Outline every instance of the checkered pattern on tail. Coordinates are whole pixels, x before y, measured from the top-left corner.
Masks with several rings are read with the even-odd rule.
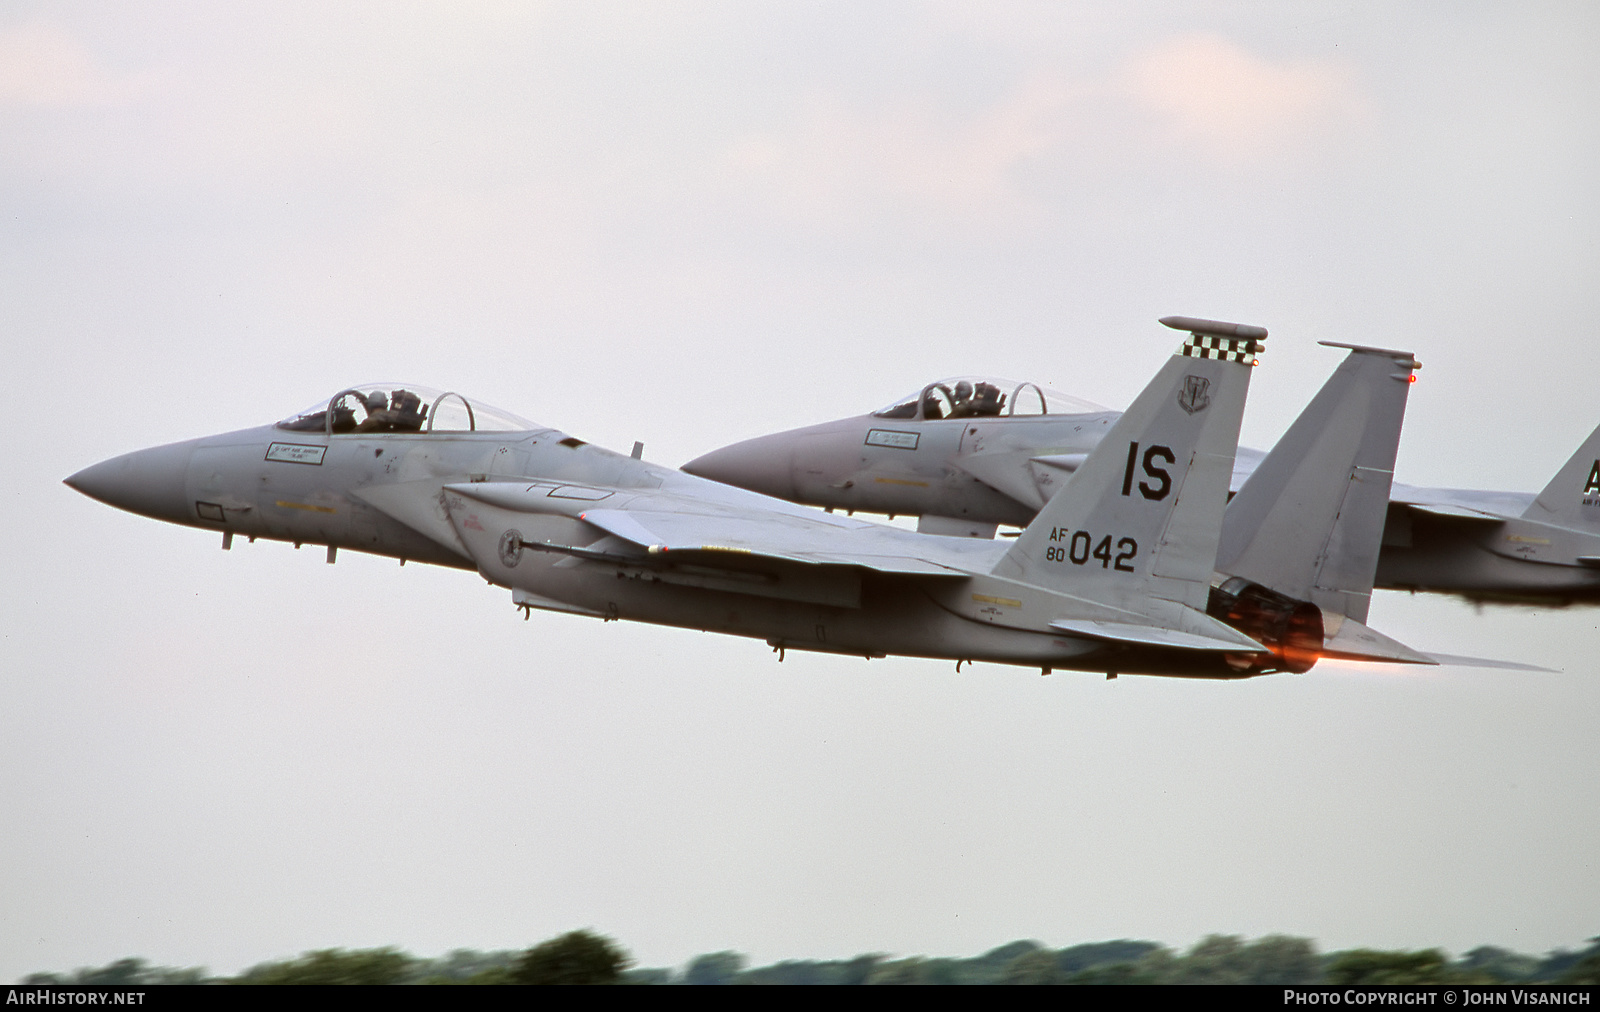
[[[1245,338],[1235,338],[1216,335],[1194,333],[1179,351],[1183,356],[1228,361],[1246,364],[1253,364],[1253,354],[1261,349],[1253,340]]]

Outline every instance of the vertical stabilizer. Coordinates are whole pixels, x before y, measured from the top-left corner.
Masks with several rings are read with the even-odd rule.
[[[1401,427],[1414,370],[1421,366],[1409,352],[1323,342],[1326,346],[1350,349],[1348,356],[1242,487],[1227,508],[1216,566],[1219,573],[1246,579],[1284,595],[1365,622],[1386,516]]]
[[[1523,514],[1526,519],[1568,527],[1579,527],[1600,524],[1600,428],[1596,428]]]
[[[1133,611],[1145,611],[1150,597],[1172,601],[1205,611],[1251,369],[1267,332],[1261,327],[1169,316],[1162,324],[1192,333],[996,566],[993,573]]]

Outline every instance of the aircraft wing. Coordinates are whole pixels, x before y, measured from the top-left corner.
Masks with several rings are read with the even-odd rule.
[[[580,514],[580,520],[641,547],[654,554],[691,552],[751,555],[800,563],[855,566],[879,572],[910,575],[965,575],[961,571],[922,557],[898,553],[889,545],[863,544],[859,550],[838,551],[839,528],[790,516],[748,516],[684,513],[673,510],[630,507],[626,509],[595,509]]]
[[[1533,494],[1418,487],[1395,482],[1391,490],[1391,502],[1428,515],[1489,523],[1503,521],[1509,518],[1522,516],[1534,498]]]
[[[961,577],[969,574],[961,559],[995,552],[989,544],[967,539],[936,539],[782,503],[765,509],[766,497],[719,486],[722,491],[750,502],[718,502],[662,490],[563,486],[556,488],[524,483],[473,483],[447,485],[449,492],[512,512],[569,516],[642,550],[643,555],[663,564],[689,555],[733,561],[739,556],[814,566],[845,566],[888,574]]]
[[[1229,488],[1230,494],[1237,493],[1266,456],[1265,452],[1247,447],[1239,446],[1236,452]]]

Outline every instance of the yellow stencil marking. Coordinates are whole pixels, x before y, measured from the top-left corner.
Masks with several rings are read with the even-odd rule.
[[[334,514],[338,511],[332,507],[309,504],[283,500],[277,500],[275,505],[282,508],[298,509],[313,512],[330,514]]]
[[[970,595],[974,601],[985,603],[1002,605],[1012,607],[1021,607],[1021,600],[990,596],[981,594]]]

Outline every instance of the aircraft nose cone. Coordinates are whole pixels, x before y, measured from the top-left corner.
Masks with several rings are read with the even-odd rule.
[[[176,443],[128,453],[88,467],[63,480],[66,485],[99,501],[137,514],[168,521],[185,522],[191,519],[186,487],[187,473],[192,443]]]
[[[749,440],[712,451],[683,465],[681,470],[690,474],[779,498],[792,498],[795,494],[792,471],[793,447],[769,436]]]

